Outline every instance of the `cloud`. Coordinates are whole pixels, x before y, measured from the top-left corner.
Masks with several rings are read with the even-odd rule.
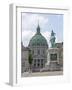
[[[28,46],[30,40],[34,35],[36,33],[30,30],[28,31],[23,31],[22,34],[22,40],[23,44],[25,47]]]
[[[56,35],[56,43],[60,43],[63,42],[63,37],[61,36]]]
[[[47,22],[48,24],[48,18],[43,16],[44,15],[38,14],[27,14],[23,13],[22,16],[22,30],[27,30],[25,29],[30,30],[32,30],[36,28],[38,24],[38,22],[41,27],[42,29]]]
[[[42,34],[46,39],[49,45],[50,41],[50,38],[51,32],[45,31],[46,32],[42,32]]]

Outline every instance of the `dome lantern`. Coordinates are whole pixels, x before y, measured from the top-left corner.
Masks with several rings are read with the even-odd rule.
[[[40,28],[39,23],[37,29],[37,34],[40,34]]]

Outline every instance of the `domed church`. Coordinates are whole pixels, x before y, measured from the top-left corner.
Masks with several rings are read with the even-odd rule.
[[[31,51],[33,58],[32,66],[32,70],[38,71],[39,70],[44,67],[45,67],[45,65],[47,61],[47,53],[48,45],[47,41],[43,35],[42,35],[40,31],[40,27],[38,23],[37,30],[36,34],[31,38],[31,39],[28,46]]]

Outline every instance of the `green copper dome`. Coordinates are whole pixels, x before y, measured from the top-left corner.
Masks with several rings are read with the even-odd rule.
[[[47,46],[48,47],[47,41],[46,40],[44,36],[40,33],[40,29],[39,24],[37,28],[37,33],[33,36],[29,43],[29,46]]]

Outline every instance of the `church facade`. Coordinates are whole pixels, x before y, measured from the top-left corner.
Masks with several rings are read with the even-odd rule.
[[[42,68],[45,67],[45,63],[47,62],[47,52],[48,46],[47,41],[44,36],[40,33],[40,29],[39,25],[38,25],[36,34],[33,36],[29,43],[29,46],[27,47],[29,47],[31,51],[33,56],[33,60],[32,67],[33,71],[38,71]]]

